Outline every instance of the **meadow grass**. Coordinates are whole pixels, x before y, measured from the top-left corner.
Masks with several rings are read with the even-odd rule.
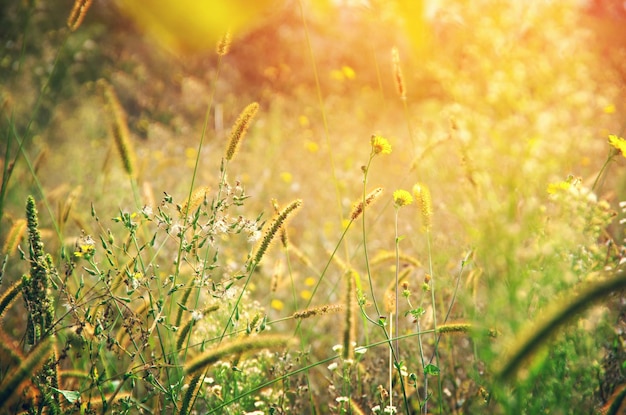
[[[464,9],[459,1],[435,10],[430,24],[421,12],[375,2],[363,10],[355,27],[366,36],[353,40],[373,54],[361,54],[347,47],[343,59],[330,60],[343,43],[322,52],[318,45],[342,27],[319,28],[321,20],[347,18],[299,0],[283,30],[301,28],[298,61],[308,80],[287,95],[259,89],[238,90],[232,74],[244,73],[246,58],[235,54],[255,40],[228,31],[212,46],[211,71],[201,74],[169,62],[180,78],[175,105],[167,109],[150,97],[169,88],[134,55],[89,74],[89,39],[107,31],[90,1],[78,1],[59,21],[68,27],[45,34],[34,24],[56,14],[26,3],[7,7],[23,24],[11,26],[23,46],[6,59],[16,62],[0,73],[8,81],[2,90],[3,178],[0,193],[0,237],[3,241],[0,295],[0,406],[8,413],[353,413],[504,413],[509,414],[618,412],[624,397],[621,372],[612,372],[611,345],[622,341],[618,320],[624,283],[621,168],[626,148],[620,90],[611,79],[593,78],[594,56],[581,50],[589,34],[578,27],[574,8],[563,4],[527,5],[481,0],[480,7]],[[367,30],[416,20],[441,36],[439,48],[415,38],[414,30],[394,31],[375,39]],[[293,68],[268,63],[263,73],[274,86]],[[33,36],[52,47],[46,55],[30,43]],[[26,61],[48,68],[42,72],[28,68]],[[28,84],[27,77],[39,74],[37,87]],[[58,140],[59,130],[72,139]]]

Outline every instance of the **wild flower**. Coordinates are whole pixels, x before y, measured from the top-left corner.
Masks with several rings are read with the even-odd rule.
[[[394,205],[397,207],[401,207],[409,205],[413,203],[413,198],[409,192],[405,190],[401,189],[394,191],[393,196],[394,201]]]
[[[262,233],[260,230],[256,229],[249,231],[247,241],[250,243],[254,243],[261,239]]]
[[[395,406],[391,406],[389,405],[384,408],[383,412],[387,414],[393,414],[397,413],[397,409]]]
[[[361,346],[354,348],[354,353],[360,355],[362,355],[366,353],[368,349],[365,347]]]
[[[616,135],[609,135],[608,138],[610,144],[622,154],[622,156],[626,157],[626,140],[623,138]]]
[[[73,254],[77,258],[81,257],[86,259],[90,259],[94,255],[95,251],[95,242],[91,236],[87,235],[80,238],[76,245],[76,249]]]
[[[370,141],[372,149],[372,154],[390,154],[392,151],[392,147],[387,139],[379,135],[371,135],[371,139]]]

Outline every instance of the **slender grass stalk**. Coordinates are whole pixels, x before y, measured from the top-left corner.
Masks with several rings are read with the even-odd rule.
[[[335,186],[336,201],[338,209],[341,228],[343,227],[344,221],[340,184],[337,178],[336,170],[333,152],[333,147],[330,138],[330,130],[323,96],[319,76],[316,58],[313,49],[307,22],[305,16],[304,8],[302,0],[298,0],[302,24],[304,29],[307,47],[313,71],[315,81],[316,91],[319,108],[322,118],[325,140],[330,164],[330,168],[332,180]],[[344,244],[346,260],[349,264],[349,252],[347,244]]]
[[[404,114],[408,129],[411,145],[411,149],[410,154],[414,160],[416,157],[416,147],[413,127],[411,121],[409,110],[407,102],[406,89],[405,81],[400,62],[400,58],[398,50],[395,46],[392,50],[392,56],[393,74],[397,92],[402,102]]]
[[[231,42],[230,32],[228,30],[218,42],[216,46],[216,52],[218,56],[217,63],[209,100],[205,114],[202,130],[198,147],[186,203],[186,206],[190,206],[192,201],[195,182],[200,164],[200,159],[206,134],[212,107],[222,66],[222,60],[230,50]],[[175,271],[172,280],[171,289],[176,287],[180,272],[181,261],[183,253],[184,238],[180,237],[175,266]],[[172,316],[172,309],[176,301],[176,292],[172,292],[169,303],[168,319]],[[225,171],[222,163],[222,176],[219,184],[218,195],[219,200],[225,179]],[[185,214],[183,218],[183,229],[187,228],[189,219],[189,215]],[[178,353],[172,353],[174,365],[178,367]],[[169,333],[171,346],[175,344],[172,338],[172,333]],[[198,302],[199,291],[196,298],[196,306]],[[188,345],[186,346],[184,355],[186,356]],[[180,377],[180,372],[176,375]]]

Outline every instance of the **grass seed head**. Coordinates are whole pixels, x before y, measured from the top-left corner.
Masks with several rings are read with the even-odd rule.
[[[361,201],[354,204],[352,211],[349,218],[353,221],[355,220],[363,213],[364,207],[370,206],[373,203],[382,195],[383,189],[384,188],[380,187],[375,189],[369,193],[365,197],[365,202]]]
[[[398,49],[395,46],[392,50],[392,59],[394,75],[396,86],[397,91],[401,99],[406,99],[406,90],[405,86],[403,73],[400,65],[400,61]]]
[[[220,39],[217,44],[216,49],[216,53],[220,56],[225,56],[230,51],[231,41],[232,43],[232,38],[231,34],[229,30],[227,30]]]
[[[419,209],[421,214],[423,230],[425,231],[429,231],[431,227],[432,223],[432,216],[433,212],[431,195],[429,189],[425,184],[418,183],[413,186],[413,195],[414,195]]]
[[[225,157],[228,161],[232,160],[235,156],[243,139],[245,136],[252,120],[258,111],[259,107],[258,103],[255,102],[248,105],[242,112],[233,126],[226,151]]]
[[[284,208],[273,220],[266,232],[254,256],[254,263],[258,265],[277,233],[294,211],[301,207],[302,203],[302,199],[296,199]]]
[[[67,21],[67,26],[72,32],[77,30],[82,23],[86,14],[92,3],[92,0],[75,0],[74,4]]]
[[[98,81],[98,86],[102,92],[106,105],[107,111],[112,119],[110,126],[111,132],[123,163],[124,170],[131,177],[135,177],[135,156],[130,137],[126,115],[112,86],[105,80],[102,79]]]

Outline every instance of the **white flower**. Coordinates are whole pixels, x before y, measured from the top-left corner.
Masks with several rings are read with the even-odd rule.
[[[386,406],[383,412],[386,413],[393,414],[397,413],[397,408],[394,406]]]
[[[203,314],[201,311],[195,310],[192,313],[191,318],[196,321],[198,321],[202,319],[203,318]]]
[[[256,229],[256,230],[249,232],[248,237],[248,242],[252,243],[256,242],[261,239],[262,233],[260,230]]]
[[[216,234],[223,233],[227,233],[229,228],[229,226],[226,218],[225,217],[221,217],[216,221],[214,225],[214,229]]]
[[[332,363],[328,366],[328,368],[331,372],[332,371],[336,370],[338,366],[339,365],[335,362],[334,362]]]
[[[152,216],[153,212],[153,210],[151,206],[146,205],[146,206],[143,207],[142,212],[146,217]]]
[[[349,402],[349,398],[345,396],[340,396],[335,399],[337,403]]]
[[[335,352],[339,352],[343,350],[343,345],[339,344],[332,346],[332,350]]]
[[[203,380],[204,384],[205,383],[211,384],[214,383],[214,378],[210,377],[205,377]]]
[[[361,355],[366,353],[368,349],[362,346],[358,346],[360,347],[356,347],[354,350],[355,353]]]
[[[380,405],[377,405],[371,408],[372,412],[376,413],[380,412],[381,408]]]

